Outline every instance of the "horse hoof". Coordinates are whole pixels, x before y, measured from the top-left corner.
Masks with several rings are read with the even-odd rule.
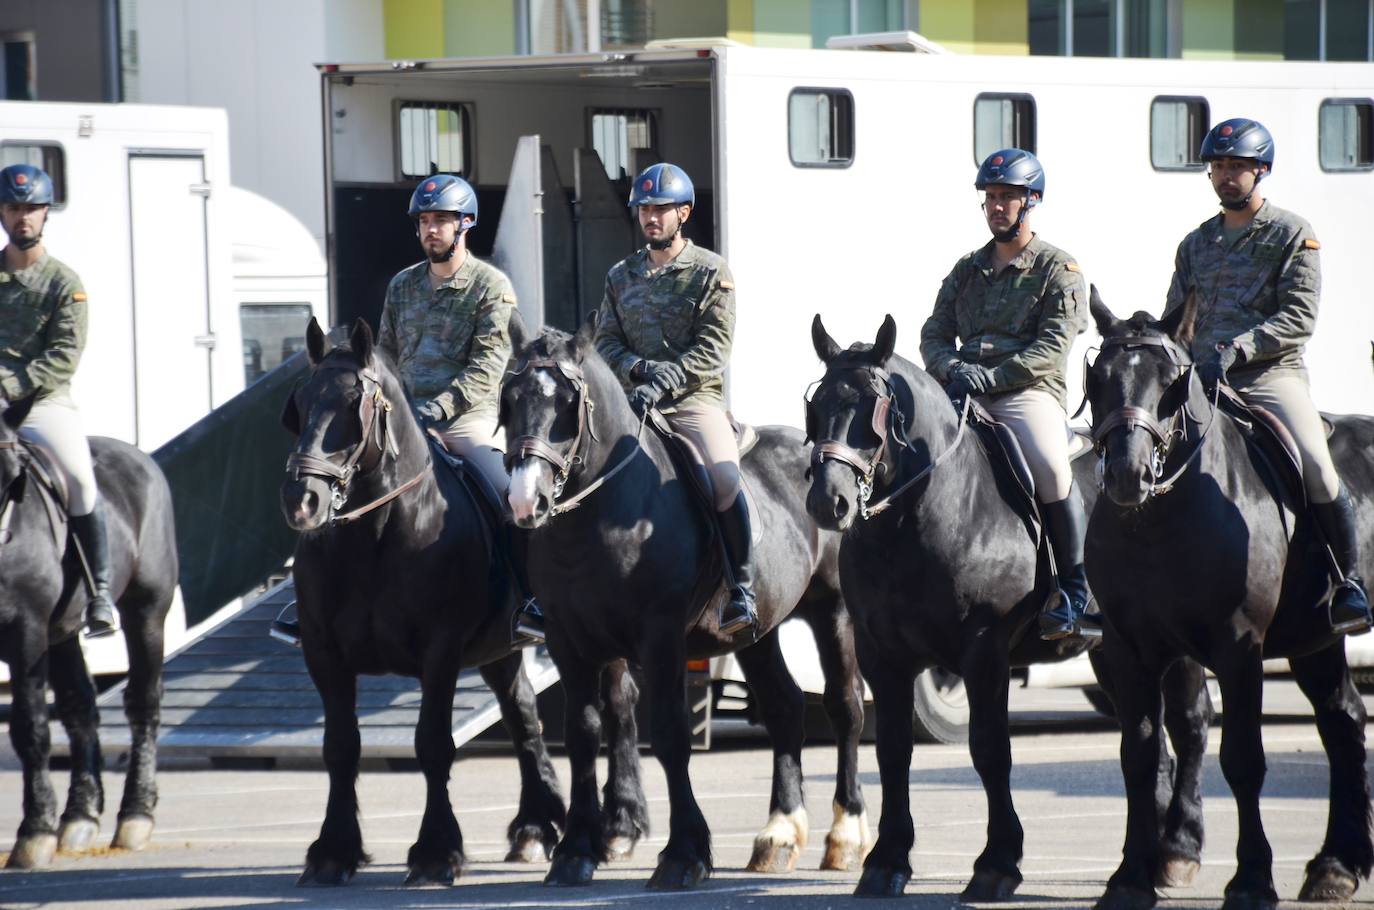
[[[848,871],[863,859],[862,851],[855,844],[840,844],[828,841],[819,869],[825,871]]]
[[[873,867],[864,870],[854,892],[855,897],[892,898],[898,897],[903,894],[910,877],[909,872]]]
[[[1345,903],[1353,897],[1358,887],[1358,880],[1339,865],[1330,861],[1324,861],[1310,867],[1306,876],[1298,897],[1300,901]]]
[[[98,823],[93,819],[81,817],[62,822],[59,833],[59,849],[66,852],[82,852],[90,849],[94,843],[99,831]]]
[[[637,842],[635,838],[623,836],[610,837],[605,845],[608,861],[624,861],[632,858]]]
[[[1222,910],[1276,910],[1278,902],[1276,893],[1271,889],[1257,893],[1251,892],[1232,892],[1227,894],[1222,906]]]
[[[116,831],[111,844],[112,848],[134,851],[140,851],[146,848],[150,841],[154,828],[154,821],[151,817],[144,815],[133,815],[119,819]]]
[[[669,859],[661,859],[650,880],[646,883],[646,888],[652,890],[685,890],[694,888],[710,876],[705,863],[700,860]]]
[[[962,901],[977,902],[1002,901],[1011,898],[1023,879],[1019,873],[1010,874],[979,869],[973,876],[961,895]]]
[[[795,845],[768,842],[756,844],[752,857],[747,867],[750,872],[769,874],[789,873],[794,870],[801,850]]]
[[[539,835],[522,835],[512,842],[510,849],[505,858],[505,862],[514,863],[536,864],[548,861],[550,850]]]
[[[585,856],[564,855],[555,857],[549,872],[544,879],[544,884],[551,886],[568,886],[587,885],[593,880],[597,864],[589,857]]]
[[[1131,888],[1116,887],[1108,889],[1098,900],[1094,906],[1094,910],[1149,910],[1158,902],[1154,890],[1143,890]]]
[[[34,869],[43,868],[50,865],[57,851],[58,839],[55,834],[40,834],[21,837],[16,841],[7,861],[7,868],[16,869]]]
[[[308,863],[296,883],[298,887],[324,886],[329,887],[344,885],[350,881],[355,871],[342,863],[335,861],[323,861],[316,863]]]
[[[455,854],[446,860],[410,865],[403,883],[408,886],[417,886],[433,884],[451,886],[461,876],[463,869],[463,859]]]
[[[1195,859],[1183,857],[1174,857],[1162,861],[1155,877],[1155,887],[1168,889],[1188,887],[1192,884],[1200,868],[1200,863]]]

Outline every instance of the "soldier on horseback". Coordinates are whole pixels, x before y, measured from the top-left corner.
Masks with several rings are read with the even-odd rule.
[[[1354,506],[1337,473],[1327,444],[1324,424],[1312,400],[1303,358],[1304,347],[1315,327],[1320,295],[1319,243],[1307,221],[1268,202],[1259,191],[1261,180],[1273,171],[1274,141],[1265,126],[1244,117],[1218,123],[1203,139],[1200,158],[1209,164],[1209,178],[1224,210],[1189,233],[1179,245],[1164,314],[1181,307],[1191,293],[1197,296],[1198,309],[1191,349],[1208,390],[1225,381],[1247,402],[1271,411],[1289,431],[1300,452],[1306,492],[1319,527],[1332,555],[1334,592],[1328,604],[1332,631],[1357,634],[1369,630],[1372,620],[1369,601],[1358,572],[1359,547]]]
[[[0,391],[9,402],[37,396],[19,435],[51,451],[67,483],[70,524],[85,560],[90,597],[86,607],[84,636],[91,638],[107,636],[118,630],[118,620],[111,594],[111,561],[105,505],[98,492],[89,445],[79,411],[70,394],[70,384],[87,341],[87,296],[75,271],[48,255],[41,239],[53,197],[53,182],[45,171],[27,164],[15,164],[0,170],[0,222],[9,239],[0,262]]]
[[[1034,154],[1010,147],[993,153],[981,164],[974,187],[984,192],[983,213],[994,239],[961,259],[942,283],[932,313],[921,330],[921,352],[926,368],[956,398],[972,395],[996,419],[1011,430],[1028,460],[1058,576],[1058,588],[1045,604],[1040,621],[1041,636],[1048,641],[1100,630],[1100,619],[1086,614],[1090,601],[1083,556],[1087,520],[1069,463],[1065,372],[1073,339],[1087,327],[1087,294],[1079,267],[1070,255],[1040,239],[1030,228],[1031,210],[1044,199],[1044,169]]]
[[[757,626],[752,539],[747,501],[742,489],[738,445],[723,403],[723,375],[729,360],[735,321],[734,283],[724,258],[685,239],[680,231],[695,206],[694,185],[682,168],[664,162],[650,166],[635,179],[629,201],[648,244],[610,269],[595,334],[595,347],[623,385],[637,414],[641,416],[658,406],[673,430],[688,439],[704,459],[709,473],[731,595],[720,618],[720,632],[731,635]]]

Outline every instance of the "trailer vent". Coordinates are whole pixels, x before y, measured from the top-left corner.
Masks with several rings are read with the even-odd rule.
[[[635,150],[652,149],[657,148],[657,119],[655,111],[632,109],[589,109],[591,143],[601,160],[610,179],[614,180],[627,179],[634,176]]]
[[[974,105],[974,161],[979,165],[995,151],[1007,148],[1019,148],[1034,154],[1036,150],[1036,131],[1035,100],[1028,94],[982,93],[976,97]]]
[[[788,101],[789,153],[793,165],[799,167],[847,167],[852,163],[854,154],[854,105],[852,93],[842,89],[797,88],[790,93]]]
[[[468,176],[470,156],[470,117],[468,107],[461,103],[447,103],[400,101],[397,106],[398,171],[400,180],[416,180],[438,173],[446,173]]]
[[[1319,160],[1324,171],[1358,171],[1374,169],[1374,103],[1369,99],[1325,99],[1319,108]]]
[[[57,144],[42,142],[31,142],[7,140],[0,142],[0,168],[16,164],[25,164],[40,168],[48,174],[53,184],[53,208],[61,209],[67,201],[67,193],[65,175],[65,157],[63,148]]]
[[[1189,97],[1159,96],[1152,101],[1150,126],[1151,164],[1156,170],[1200,170],[1205,166],[1200,158],[1201,142],[1210,125],[1208,102],[1202,97]]]

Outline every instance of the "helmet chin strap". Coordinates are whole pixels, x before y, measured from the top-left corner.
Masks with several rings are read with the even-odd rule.
[[[1256,176],[1255,182],[1250,192],[1246,194],[1244,198],[1238,201],[1228,202],[1224,200],[1219,200],[1221,207],[1229,211],[1241,211],[1247,208],[1255,191],[1258,187],[1260,182],[1267,173],[1267,169],[1261,167]]]
[[[1015,239],[1019,233],[1024,221],[1025,216],[1032,203],[1030,199],[1030,191],[1026,190],[1023,195],[1023,203],[1018,213],[1018,217],[1008,230],[1000,233],[994,232],[993,236],[995,241],[1001,243],[1006,243]]]
[[[647,244],[650,250],[661,251],[666,250],[670,248],[681,233],[683,224],[683,220],[679,218],[679,222],[673,233],[664,239],[656,240],[649,240]]]

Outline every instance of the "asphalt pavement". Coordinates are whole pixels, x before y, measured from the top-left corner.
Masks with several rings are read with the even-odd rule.
[[[773,907],[794,910],[852,905],[857,872],[817,872],[830,814],[835,759],[832,746],[808,746],[804,756],[811,838],[794,873],[770,877],[744,872],[754,836],[766,821],[771,757],[760,732],[737,724],[721,724],[711,752],[694,754],[691,766],[696,796],[713,830],[716,873],[695,892],[649,893],[643,888],[666,837],[668,807],[662,773],[647,753],[644,766],[653,832],[629,861],[603,867],[586,888],[550,889],[541,884],[546,867],[504,863],[504,830],[517,804],[515,763],[495,750],[469,750],[454,766],[450,790],[471,865],[455,887],[403,887],[405,854],[416,833],[423,805],[423,781],[417,771],[365,770],[359,780],[363,834],[374,861],[343,888],[296,888],[305,849],[318,830],[327,791],[326,775],[318,770],[230,771],[182,761],[160,772],[161,798],[153,844],[140,854],[102,849],[81,855],[59,855],[49,870],[0,873],[0,908],[28,908],[313,908],[619,907],[657,901],[666,908]],[[1014,691],[1013,790],[1025,831],[1024,882],[1013,902],[1019,907],[1090,907],[1119,859],[1125,808],[1117,757],[1118,737],[1076,691]],[[909,778],[917,830],[913,879],[900,906],[955,907],[983,839],[986,813],[980,785],[963,746],[917,746]],[[1269,772],[1261,809],[1274,850],[1276,885],[1285,903],[1296,898],[1304,865],[1318,847],[1325,828],[1326,764],[1307,706],[1290,682],[1267,684],[1265,736]],[[1214,728],[1205,775],[1207,842],[1202,869],[1193,887],[1169,893],[1164,907],[1220,907],[1224,886],[1233,871],[1236,811],[1216,761],[1220,732]],[[20,817],[21,774],[7,743],[0,757],[0,854],[9,848]],[[881,801],[873,746],[861,748],[862,779],[875,835]],[[111,773],[101,842],[112,833],[122,775]],[[556,751],[555,764],[566,787],[567,757]],[[65,772],[56,771],[55,786],[65,790]]]

